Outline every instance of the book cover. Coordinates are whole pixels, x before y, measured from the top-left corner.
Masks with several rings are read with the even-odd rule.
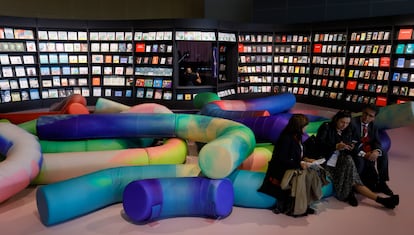
[[[412,38],[413,29],[411,28],[401,28],[399,31],[397,39],[400,40],[411,40]]]
[[[395,52],[397,54],[404,54],[405,48],[405,44],[400,44],[402,43],[398,44],[397,45]]]
[[[357,85],[357,81],[353,80],[348,80],[347,82],[346,89],[349,90],[355,90]]]

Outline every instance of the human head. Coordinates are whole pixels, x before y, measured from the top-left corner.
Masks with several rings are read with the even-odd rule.
[[[304,128],[309,124],[309,120],[308,117],[302,114],[293,114],[290,118],[288,123],[284,130],[284,132],[288,134],[292,134],[296,136],[297,138],[301,138],[301,137],[304,132]]]
[[[341,130],[342,131],[348,127],[351,121],[352,116],[350,111],[345,110],[341,110],[337,112],[332,119],[332,124],[337,130]]]
[[[191,67],[187,67],[185,71],[185,72],[189,74],[192,73],[192,68]]]
[[[367,104],[367,105],[363,107],[362,112],[361,121],[366,124],[368,124],[371,122],[375,120],[375,118],[379,112],[379,108],[373,104]]]

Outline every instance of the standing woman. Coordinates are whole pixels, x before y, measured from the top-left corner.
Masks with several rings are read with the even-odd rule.
[[[348,202],[351,206],[357,206],[358,202],[354,194],[355,191],[383,205],[384,207],[392,209],[399,204],[399,198],[397,194],[389,197],[384,198],[379,196],[363,184],[355,166],[352,156],[358,150],[354,144],[359,137],[354,134],[350,125],[351,119],[351,113],[345,110],[341,110],[336,113],[330,122],[326,122],[319,127],[316,137],[316,141],[317,147],[321,154],[327,161],[326,169],[332,178],[336,198],[339,200]]]
[[[271,160],[270,160],[266,174],[262,184],[258,191],[274,197],[277,199],[277,206],[273,210],[274,213],[285,213],[289,208],[290,190],[282,190],[280,185],[286,171],[290,169],[306,169],[308,166],[306,162],[312,162],[314,159],[303,158],[303,151],[302,138],[305,129],[309,122],[308,118],[302,114],[293,114],[289,120],[287,125],[282,132],[276,143],[274,143],[274,148]],[[314,212],[310,207],[306,212],[310,214]]]

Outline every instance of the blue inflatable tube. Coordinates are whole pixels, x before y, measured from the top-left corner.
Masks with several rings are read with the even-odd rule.
[[[217,219],[227,217],[232,212],[234,194],[233,193],[233,187],[231,183],[228,179],[210,179],[202,177],[187,177],[185,178],[171,178],[147,179],[134,181],[128,184],[125,189],[123,195],[123,207],[126,214],[132,222],[139,223],[174,217],[205,217]]]
[[[282,93],[277,95],[264,97],[256,98],[245,100],[220,100],[211,102],[204,105],[200,111],[200,114],[208,116],[220,117],[233,120],[235,119],[248,117],[267,116],[288,111],[290,109],[294,106],[296,102],[296,98],[293,94],[289,93]],[[270,115],[264,115],[266,111]]]
[[[136,180],[154,178],[183,177],[194,177],[199,175],[201,169],[196,165],[150,165],[146,166],[142,166],[120,167],[102,170],[89,174],[52,184],[39,186],[36,192],[36,202],[41,221],[44,225],[49,226],[73,219],[97,210],[122,201],[123,192],[127,184]]]
[[[204,175],[208,177],[217,179],[226,177],[244,161],[253,151],[256,144],[255,138],[253,133],[249,128],[242,124],[234,121],[206,116],[189,114],[146,114],[124,113],[119,113],[115,114],[62,115],[56,116],[43,116],[38,119],[37,124],[37,133],[39,138],[43,140],[68,140],[104,138],[160,137],[161,138],[174,137],[206,143],[200,151],[198,158],[200,167]]]

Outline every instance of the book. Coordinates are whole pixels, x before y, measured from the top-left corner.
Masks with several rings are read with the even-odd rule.
[[[411,28],[401,28],[398,33],[398,35],[397,39],[400,40],[408,40],[412,39],[412,37],[413,29]]]

